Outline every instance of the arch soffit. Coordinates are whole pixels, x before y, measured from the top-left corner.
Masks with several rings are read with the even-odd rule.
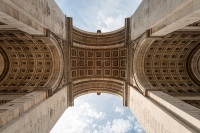
[[[4,94],[4,91],[10,93],[14,92],[15,93],[26,93],[38,88],[47,88],[52,87],[49,89],[56,87],[57,82],[60,80],[61,74],[63,70],[63,63],[62,65],[63,60],[62,56],[61,49],[58,44],[52,36],[46,37],[35,37],[21,31],[15,30],[10,31],[1,31],[1,40],[0,38],[1,44],[1,49],[3,49],[8,57],[9,67],[8,67],[8,72],[1,82],[1,87],[0,91]]]
[[[74,86],[74,97],[75,97],[92,92],[105,92],[113,94],[123,96],[123,86],[126,79],[126,58],[127,56],[125,42],[124,37],[125,39],[124,27],[112,32],[104,33],[93,33],[84,31],[77,28],[73,26],[73,43],[71,49],[71,57],[72,75],[72,79]]]
[[[188,72],[187,67],[188,58],[192,51],[199,43],[200,36],[200,32],[191,32],[177,31],[162,37],[149,37],[147,36],[140,40],[140,44],[136,47],[134,57],[134,76],[138,86],[145,95],[147,90],[161,90],[165,92],[170,94],[191,93],[195,93],[200,91],[198,86],[190,77]]]

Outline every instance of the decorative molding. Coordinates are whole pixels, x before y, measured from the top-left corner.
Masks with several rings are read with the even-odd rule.
[[[74,47],[72,47],[71,50],[71,61],[72,79],[74,80],[91,77],[94,78],[109,78],[120,79],[124,81],[126,76],[126,47],[123,47],[119,48],[102,50],[96,49],[85,49]]]
[[[144,73],[145,78],[143,77],[142,81],[138,81],[142,84],[144,84],[148,85],[144,82],[146,82],[146,80],[149,85],[148,89],[149,88],[154,89],[158,88],[167,93],[172,94],[181,93],[179,94],[186,93],[198,93],[200,92],[200,88],[190,77],[187,70],[187,59],[191,52],[193,48],[195,48],[200,42],[200,32],[174,32],[172,33],[167,35],[161,38],[155,38],[153,42],[146,44],[148,47],[144,50],[146,54],[142,55],[141,60],[143,57]],[[137,46],[140,47],[141,44]],[[137,70],[140,71],[142,70]]]
[[[8,71],[5,77],[1,80],[0,85],[0,93],[26,93],[30,92],[34,90],[34,88],[41,87],[45,87],[49,85],[53,86],[53,83],[58,79],[55,79],[55,74],[54,74],[58,68],[55,68],[61,65],[60,64],[54,62],[58,62],[60,61],[54,59],[58,54],[55,49],[56,49],[54,45],[57,45],[52,43],[49,38],[38,37],[34,37],[24,32],[15,30],[16,31],[0,31],[0,44],[1,42],[0,48],[3,49],[8,57],[9,63]]]

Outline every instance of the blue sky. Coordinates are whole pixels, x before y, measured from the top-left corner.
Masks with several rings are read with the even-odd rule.
[[[75,99],[75,106],[67,109],[54,127],[50,133],[145,133],[130,110],[126,107],[122,107],[122,98],[109,94],[101,94],[99,97],[95,94],[89,94],[82,96]],[[124,26],[124,22],[126,17],[130,17],[138,7],[142,0],[55,0],[66,16],[73,18],[73,24],[78,28],[86,31],[95,32],[99,29],[103,32],[107,32],[115,30],[120,28]]]
[[[50,133],[144,133],[144,131],[137,121],[133,114],[132,113],[129,109],[130,108],[124,107],[122,105],[122,98],[114,95],[108,94],[101,94],[100,96],[96,96],[98,95],[93,93],[92,94],[88,94],[77,98],[76,100],[75,98],[75,103],[74,107],[72,107],[68,108],[54,127]]]
[[[137,8],[141,2],[143,0],[55,0],[64,13],[69,17],[73,17],[73,21],[75,26],[80,29],[88,31],[95,32],[99,29],[103,31],[104,32],[115,30],[123,26],[124,26],[124,19],[131,16]]]

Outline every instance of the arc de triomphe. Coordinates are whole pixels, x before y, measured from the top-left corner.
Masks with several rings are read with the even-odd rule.
[[[73,106],[73,102],[76,97],[89,93],[99,93],[104,92],[109,93],[123,97],[123,105],[129,107],[147,133],[200,133],[200,0],[143,0],[141,4],[134,14],[125,20],[124,27],[112,32],[104,33],[99,32],[95,33],[83,31],[73,26],[73,19],[65,16],[56,4],[54,0],[0,0],[0,133],[48,133],[62,114],[69,106]]]

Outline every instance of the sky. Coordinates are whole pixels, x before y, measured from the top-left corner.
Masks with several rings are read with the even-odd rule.
[[[125,18],[130,17],[135,11],[141,2],[143,0],[55,0],[67,17],[72,17],[74,26],[78,28],[86,31],[95,32],[99,29],[103,32],[107,32],[115,30],[120,28],[124,26],[124,24]]]
[[[74,103],[74,107],[68,108],[63,114],[50,133],[145,133],[135,117],[132,113],[129,108],[123,107],[123,103],[122,98],[114,95],[101,93],[103,94],[99,95],[93,93],[91,94],[84,95],[75,99]],[[58,5],[62,10],[67,17],[73,17],[73,25],[78,28],[86,31],[95,32],[100,29],[103,32],[108,32],[119,29],[124,26],[125,18],[130,17],[138,7],[142,0],[55,0]]]
[[[75,102],[74,107],[71,107],[66,110],[54,127],[50,133],[145,133],[144,131],[128,107],[123,107],[122,100],[122,98],[111,94],[104,94],[98,95],[94,93],[90,94],[84,95],[75,99]]]

